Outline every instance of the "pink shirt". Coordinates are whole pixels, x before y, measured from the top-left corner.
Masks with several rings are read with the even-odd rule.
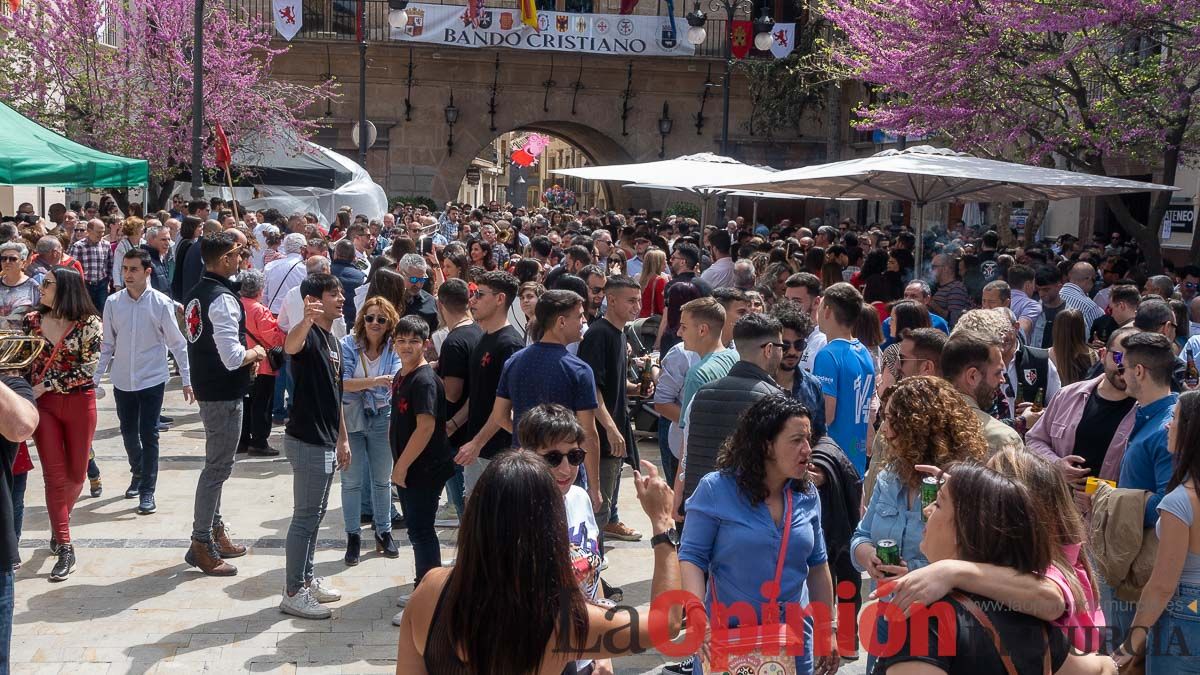
[[[1092,585],[1084,568],[1078,560],[1081,547],[1077,544],[1064,547],[1064,553],[1072,563],[1077,582],[1087,599],[1086,606],[1077,605],[1076,600],[1064,575],[1056,566],[1050,566],[1045,574],[1046,578],[1055,583],[1063,594],[1066,609],[1062,617],[1053,621],[1054,625],[1063,629],[1073,646],[1085,653],[1097,652],[1103,642],[1102,632],[1106,625],[1106,620],[1100,605],[1097,589]]]

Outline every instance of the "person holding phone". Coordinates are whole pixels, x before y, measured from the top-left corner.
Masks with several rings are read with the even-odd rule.
[[[341,600],[341,593],[314,575],[313,561],[318,530],[326,511],[335,468],[345,470],[350,467],[351,457],[341,401],[343,385],[340,346],[331,331],[335,320],[342,316],[344,297],[340,282],[327,272],[309,275],[301,282],[300,291],[305,304],[303,318],[290,328],[284,347],[294,362],[295,393],[293,412],[285,429],[284,448],[293,470],[294,507],[286,541],[286,585],[280,606],[284,613],[308,619],[325,619],[331,616],[330,610],[321,604]]]

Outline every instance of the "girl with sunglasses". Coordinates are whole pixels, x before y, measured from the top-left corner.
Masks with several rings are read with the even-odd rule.
[[[546,461],[557,486],[565,499],[567,532],[569,537],[571,563],[586,600],[594,605],[607,602],[600,594],[600,573],[603,557],[598,538],[599,530],[592,510],[590,497],[585,489],[576,484],[586,453],[582,446],[584,438],[583,429],[571,411],[558,404],[541,404],[528,411],[522,418],[517,430],[518,442],[522,449],[535,452]],[[612,672],[610,660],[600,660],[595,663],[593,672]],[[575,662],[576,672],[586,672],[591,659]]]

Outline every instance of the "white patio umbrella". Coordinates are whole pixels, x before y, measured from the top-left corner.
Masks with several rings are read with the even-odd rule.
[[[947,149],[928,146],[916,146],[902,150],[887,150],[869,157],[775,172],[760,180],[713,181],[713,185],[745,189],[813,195],[829,198],[894,199],[914,202],[918,210],[916,260],[921,265],[923,242],[923,209],[926,204],[947,201],[1000,201],[1053,200],[1155,190],[1178,190],[1176,187],[981,158]]]
[[[706,214],[709,200],[712,196],[721,196],[719,195],[750,198],[753,204],[752,221],[757,226],[757,215],[758,201],[762,199],[786,199],[791,200],[814,199],[826,199],[822,197],[807,195],[776,192],[768,192],[753,190],[744,190],[699,186],[688,191],[702,196],[704,213]],[[633,183],[622,186],[632,188],[671,191],[684,191],[680,188],[665,185]],[[845,198],[837,201],[856,201],[856,198]]]
[[[710,187],[719,184],[761,180],[774,174],[776,170],[767,167],[751,166],[730,158],[710,153],[700,153],[667,160],[639,163],[552,170],[552,174],[571,176],[590,180],[615,181],[655,187],[652,189],[675,189],[691,192],[703,198],[707,209],[707,201],[713,197],[730,194],[731,189]]]

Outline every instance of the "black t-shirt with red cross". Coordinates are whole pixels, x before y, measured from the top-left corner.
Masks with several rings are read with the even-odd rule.
[[[431,415],[434,419],[434,431],[425,447],[408,469],[406,480],[408,486],[421,483],[447,480],[454,473],[453,460],[446,438],[446,403],[442,381],[429,365],[425,363],[407,375],[401,374],[395,375],[390,428],[390,436],[393,459],[398,459],[417,427],[418,415]]]
[[[509,357],[524,347],[524,342],[517,330],[509,324],[502,329],[482,336],[471,353],[468,379],[469,399],[468,430],[466,438],[473,438],[485,424],[493,409],[503,368]],[[509,432],[498,430],[483,447],[479,455],[485,459],[490,459],[500,452],[511,449],[512,439]]]

